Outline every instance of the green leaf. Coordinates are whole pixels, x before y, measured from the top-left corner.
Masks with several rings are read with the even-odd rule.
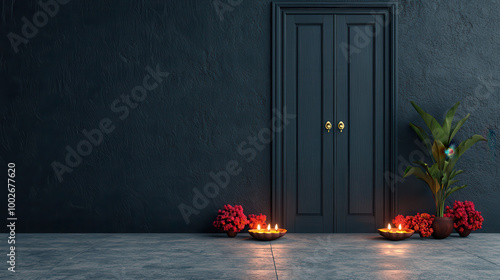
[[[421,168],[412,166],[408,166],[405,171],[404,177],[406,177],[412,175],[413,175],[427,183],[433,193],[434,195],[435,193],[433,189],[434,185],[434,181],[432,177],[427,173],[422,170]]]
[[[466,140],[461,143],[457,148],[455,157],[459,158],[461,156],[471,147],[476,143],[479,141],[487,141],[483,136],[479,135],[473,135],[473,136]]]
[[[479,135],[475,135],[462,142],[456,149],[454,155],[449,161],[449,162],[444,171],[445,173],[449,173],[453,170],[455,165],[458,160],[465,152],[467,150],[473,145],[479,141],[487,141],[483,136]],[[461,171],[459,174],[462,173]]]
[[[460,180],[454,179],[456,180],[449,180],[448,183],[447,187],[448,187],[458,182]]]
[[[451,180],[452,179],[457,175],[461,174],[465,171],[461,170],[457,170],[459,171],[453,170],[450,175],[449,179]]]
[[[449,146],[449,141],[451,141],[449,138],[450,133],[451,129],[452,122],[454,118],[455,114],[456,111],[460,103],[461,102],[457,102],[447,113],[445,119],[443,123],[443,129],[444,133],[448,136],[447,141],[442,143],[446,146]]]
[[[436,163],[429,168],[429,172],[432,178],[438,179],[440,182],[443,175],[443,173],[439,168],[438,163]]]
[[[432,153],[434,158],[438,164],[439,169],[442,170],[444,169],[444,165],[446,160],[445,147],[442,142],[436,139],[435,138],[432,148]]]
[[[439,123],[434,117],[427,113],[418,106],[415,102],[411,101],[411,103],[415,109],[419,114],[422,118],[430,130],[432,135],[433,135],[434,139],[438,139],[442,142],[447,142],[448,140],[448,135],[444,133],[443,129]]]
[[[454,170],[454,167],[458,159],[458,156],[456,156],[456,151],[454,156],[450,159],[449,159],[448,163],[445,168],[444,171],[445,173],[450,174]],[[452,178],[451,175],[450,176],[450,178]]]
[[[446,192],[445,199],[450,195],[456,191],[464,188],[468,186],[466,185],[461,185],[463,186],[458,186],[451,188],[449,188]]]
[[[412,162],[422,167],[425,171],[429,173],[430,176],[429,167],[428,169],[428,164],[422,161],[419,160],[417,161]]]
[[[443,171],[443,172],[447,174],[450,174],[445,172],[444,171],[448,170],[447,169],[447,167],[449,163],[448,159],[447,161],[445,156],[445,158],[444,165],[442,169]]]
[[[443,188],[447,188],[448,186],[449,178],[447,173],[444,173],[443,176],[442,180],[442,184]]]
[[[440,184],[439,182],[443,180],[442,178],[446,178],[446,174],[443,174],[438,168],[436,163],[430,168],[427,166],[429,165],[422,161],[414,161],[415,164],[417,164],[422,167],[423,170],[425,170],[428,176],[429,180],[426,181],[431,189],[434,195],[440,188],[441,187],[445,185],[444,183]],[[429,183],[432,182],[432,184]]]
[[[441,191],[442,191],[442,185],[440,185],[438,179],[436,178],[434,178],[434,183],[432,187],[431,186],[431,190],[435,196],[436,197],[439,199],[441,196],[436,195]]]
[[[409,123],[410,126],[415,132],[421,141],[422,141],[429,151],[431,151],[431,147],[430,145],[431,141],[428,135],[424,129],[412,123]]]
[[[449,135],[448,143],[451,143],[452,140],[456,134],[460,129],[463,125],[468,119],[470,116],[470,114],[468,114],[468,115],[458,122],[456,123],[452,129],[452,131],[451,135]]]

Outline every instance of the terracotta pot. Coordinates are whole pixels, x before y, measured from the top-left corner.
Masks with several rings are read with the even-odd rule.
[[[228,237],[232,238],[236,237],[237,233],[238,232],[236,232],[232,229],[228,231],[226,231],[226,233]]]
[[[467,229],[463,228],[465,229],[461,232],[460,233],[460,228],[462,228],[464,227],[460,227],[455,229],[458,234],[462,237],[467,237],[472,231],[472,229]]]
[[[435,217],[434,221],[432,225],[433,231],[433,237],[437,239],[443,239],[449,236],[453,230],[454,218],[448,217]]]

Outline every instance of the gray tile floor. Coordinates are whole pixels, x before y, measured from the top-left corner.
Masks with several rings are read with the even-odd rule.
[[[281,239],[270,242],[262,242],[251,239],[247,233],[241,233],[235,238],[228,238],[223,234],[17,234],[16,239],[16,273],[8,272],[6,261],[0,273],[0,279],[59,279],[500,279],[500,234],[489,234],[473,233],[467,238],[461,238],[454,234],[445,240],[423,239],[415,236],[408,240],[396,242],[387,241],[375,234],[288,234]],[[8,251],[5,233],[1,239],[5,243],[2,252]]]

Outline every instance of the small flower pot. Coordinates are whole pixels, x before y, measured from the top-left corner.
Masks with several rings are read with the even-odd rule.
[[[472,229],[467,229],[462,226],[460,227],[455,229],[458,234],[462,237],[467,237],[472,231]]]
[[[230,229],[232,230],[226,231],[227,236],[231,238],[237,237],[236,236],[237,234],[238,233],[233,230],[235,229]]]
[[[449,236],[453,230],[453,228],[454,218],[448,217],[435,217],[434,221],[432,225],[433,230],[433,234],[432,236],[436,239],[443,239]]]

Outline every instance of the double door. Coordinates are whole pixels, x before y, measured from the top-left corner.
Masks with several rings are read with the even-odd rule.
[[[281,86],[280,108],[295,116],[285,127],[277,138],[280,158],[273,162],[280,168],[275,175],[279,176],[273,207],[278,212],[285,226],[292,232],[371,232],[384,225],[388,213],[390,197],[387,192],[390,187],[383,173],[390,168],[390,74],[391,54],[389,31],[384,14],[363,14],[337,13],[333,10],[321,13],[292,13],[284,16],[281,27],[282,40],[279,45],[282,59],[279,81]]]

